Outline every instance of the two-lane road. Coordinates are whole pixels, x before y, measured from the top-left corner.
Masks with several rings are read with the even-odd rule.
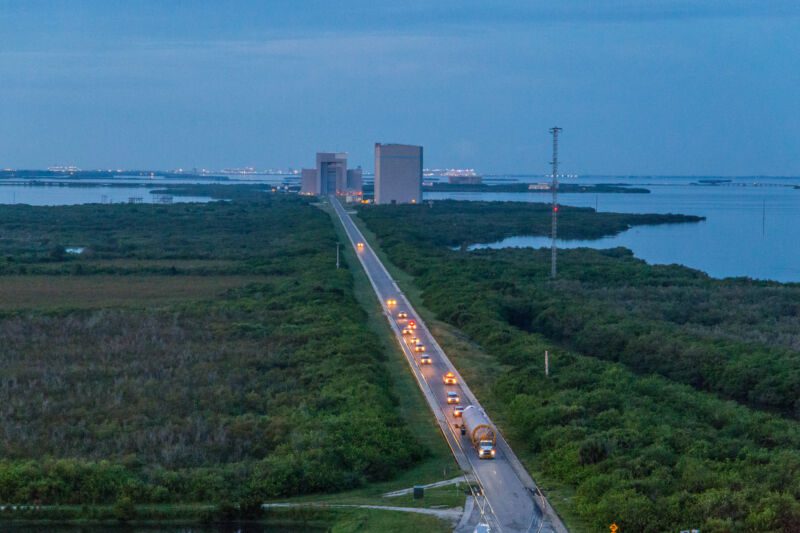
[[[453,416],[453,405],[447,405],[447,391],[456,391],[460,397],[460,404],[481,406],[424,323],[404,295],[338,200],[331,196],[331,202],[372,285],[411,368],[461,468],[475,477],[482,490],[484,498],[479,503],[484,513],[484,519],[493,526],[493,531],[513,532],[566,531],[504,439],[498,432],[498,450],[494,460],[480,460],[467,437],[461,435],[457,427],[461,419]],[[431,364],[420,364],[421,353],[415,351],[408,335],[404,336],[401,330],[412,319],[417,325],[414,335],[419,338],[432,360]],[[445,385],[442,378],[446,372],[453,372],[457,378],[457,385]],[[408,314],[407,320],[397,319],[400,311]]]

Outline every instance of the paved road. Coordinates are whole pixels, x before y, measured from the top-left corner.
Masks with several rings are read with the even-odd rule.
[[[454,524],[458,522],[462,515],[462,508],[442,509],[436,509],[413,507],[388,506],[380,505],[352,504],[338,504],[309,502],[307,503],[274,503],[261,505],[261,509],[280,508],[306,508],[311,507],[326,508],[358,508],[423,514],[437,517],[441,519],[449,520]]]
[[[480,460],[467,437],[461,435],[455,426],[461,420],[453,416],[453,408],[445,402],[447,391],[458,391],[462,406],[480,405],[444,352],[383,265],[337,199],[330,199],[369,278],[414,374],[461,468],[474,476],[482,488],[483,497],[475,501],[484,512],[485,520],[492,525],[492,531],[513,532],[562,532],[566,530],[541,494],[498,431],[498,453],[494,460]],[[409,320],[415,320],[418,325],[416,336],[420,338],[432,360],[430,365],[419,365],[419,354],[414,352],[401,331],[406,321],[396,319],[399,312],[407,312]],[[448,371],[456,373],[458,385],[444,385],[442,377]],[[395,305],[387,304],[390,299],[397,300]]]

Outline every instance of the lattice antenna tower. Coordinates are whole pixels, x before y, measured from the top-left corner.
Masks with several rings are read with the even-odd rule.
[[[552,149],[553,153],[551,162],[552,168],[552,202],[551,225],[551,278],[555,279],[557,275],[557,244],[558,192],[558,136],[562,128],[558,127],[554,127],[549,130],[553,138],[553,144]]]

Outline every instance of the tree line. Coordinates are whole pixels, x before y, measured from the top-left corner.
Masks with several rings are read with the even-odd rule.
[[[480,345],[498,364],[497,372],[474,371],[479,387],[490,392],[482,398],[526,463],[546,486],[551,483],[569,487],[574,495],[566,505],[588,530],[599,530],[615,520],[624,531],[659,531],[698,528],[704,531],[796,531],[800,518],[800,428],[796,419],[796,338],[798,286],[745,280],[714,280],[700,272],[677,266],[649,266],[623,249],[601,251],[584,249],[559,251],[559,280],[549,281],[549,250],[453,250],[454,245],[495,240],[520,233],[545,234],[550,220],[547,206],[523,204],[482,208],[473,203],[437,202],[431,207],[368,206],[358,211],[392,261],[415,277],[426,307]],[[627,216],[565,209],[560,221],[578,238],[594,237],[634,221]],[[551,377],[543,375],[543,351],[551,351]]]
[[[368,330],[365,314],[354,298],[350,272],[335,268],[336,237],[329,216],[300,198],[251,192],[230,202],[201,204],[40,207],[0,206],[0,256],[6,269],[25,264],[37,276],[71,276],[77,264],[87,278],[118,264],[119,281],[152,274],[153,265],[173,265],[175,282],[205,264],[214,264],[208,275],[255,274],[258,280],[205,299],[154,305],[145,300],[118,307],[50,309],[47,302],[0,316],[0,503],[79,504],[165,502],[258,502],[268,498],[348,489],[393,476],[417,462],[427,452],[408,431],[396,407],[378,339]],[[47,251],[55,244],[84,246],[93,253],[54,259]]]

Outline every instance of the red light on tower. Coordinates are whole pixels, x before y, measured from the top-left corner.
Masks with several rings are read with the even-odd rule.
[[[558,182],[558,135],[562,128],[554,127],[549,130],[553,137],[553,157],[551,162],[552,166],[552,184],[551,188],[552,196],[551,231],[551,279],[555,279],[557,274],[557,246],[556,242],[557,236],[557,219],[558,209],[557,196],[559,187]]]

